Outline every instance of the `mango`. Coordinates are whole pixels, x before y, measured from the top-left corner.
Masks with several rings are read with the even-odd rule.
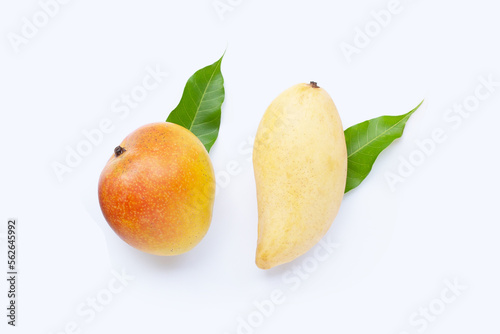
[[[256,265],[262,269],[267,269],[292,261],[312,248],[328,231],[338,212],[344,193],[347,170],[347,153],[343,127],[336,106],[328,93],[314,82],[308,84],[298,84],[286,90],[273,101],[266,111],[260,123],[254,144],[253,161],[256,184],[258,211],[258,236],[256,256]]]
[[[176,124],[165,122],[147,124],[128,135],[116,149],[100,175],[98,186],[98,194],[101,210],[108,224],[118,236],[130,245],[144,252],[157,255],[166,256],[182,254],[190,250],[198,244],[206,234],[210,226],[215,195],[215,175],[209,155],[200,140],[188,130]]]

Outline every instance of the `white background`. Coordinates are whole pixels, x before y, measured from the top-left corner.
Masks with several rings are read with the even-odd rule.
[[[218,16],[211,0],[183,1],[70,1],[16,53],[8,38],[9,33],[21,34],[24,16],[30,20],[42,9],[36,0],[1,1],[0,7],[0,108],[1,164],[0,219],[19,218],[19,291],[18,328],[6,326],[5,307],[1,306],[1,333],[63,333],[75,323],[81,333],[238,333],[239,318],[257,317],[254,302],[268,299],[274,289],[284,291],[286,300],[255,328],[239,328],[239,333],[482,333],[498,333],[500,305],[498,158],[500,86],[456,127],[444,119],[447,110],[473,96],[482,76],[500,82],[499,4],[489,0],[461,1],[401,0],[400,13],[348,62],[340,47],[342,42],[353,44],[356,32],[374,20],[371,12],[387,8],[389,1],[230,1],[233,10]],[[254,265],[257,230],[257,213],[254,178],[248,149],[266,107],[284,88],[314,79],[334,97],[345,127],[385,114],[396,115],[410,111],[424,98],[426,102],[408,123],[404,136],[380,156],[366,182],[345,197],[341,210],[327,236],[339,245],[333,254],[310,272],[295,291],[282,277],[314,255],[310,252],[292,263],[264,272]],[[217,60],[228,47],[222,66],[226,90],[220,135],[210,154],[222,188],[217,195],[211,229],[203,241],[191,252],[174,258],[162,258],[140,253],[120,240],[102,218],[97,201],[97,179],[114,147],[129,133],[143,124],[164,120],[179,101],[185,82],[196,70]],[[54,162],[64,163],[67,146],[74,148],[85,138],[81,131],[94,129],[107,117],[115,126],[82,162],[59,182],[52,168]],[[142,83],[147,67],[158,67],[170,75],[123,120],[112,111],[113,102]],[[429,138],[435,128],[442,128],[448,140],[438,145],[413,172],[391,190],[385,175],[397,172],[401,160],[419,155],[416,142]],[[93,297],[105,298],[115,270],[135,277],[90,320],[76,310]],[[442,310],[438,308],[446,280],[457,280],[466,289]],[[415,325],[408,319],[431,306],[441,314]],[[229,162],[237,161],[240,168],[229,180],[222,177]],[[5,223],[0,241],[2,263],[6,262]],[[1,305],[7,304],[5,279],[0,280]]]

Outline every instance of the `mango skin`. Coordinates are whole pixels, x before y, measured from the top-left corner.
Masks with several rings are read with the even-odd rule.
[[[326,91],[311,84],[300,84],[287,89],[273,101],[266,111],[259,126],[254,145],[253,160],[257,191],[258,211],[258,238],[256,256],[256,263],[259,268],[266,269],[289,262],[307,252],[326,234],[338,212],[344,194],[347,171],[347,153],[344,133],[340,117],[333,101]]]
[[[162,122],[145,125],[127,136],[120,145],[126,151],[118,156],[114,155],[109,159],[100,176],[98,187],[98,194],[100,206],[106,221],[118,236],[130,245],[144,252],[165,256],[182,254],[190,250],[198,244],[206,234],[210,226],[215,195],[215,176],[209,155],[200,140],[188,130],[174,123]]]

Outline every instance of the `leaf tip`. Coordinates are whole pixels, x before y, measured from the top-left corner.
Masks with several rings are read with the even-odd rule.
[[[411,114],[420,108],[425,101],[425,99],[423,99],[414,109],[409,112],[409,114]]]
[[[222,63],[222,61],[224,58],[227,51],[227,45],[222,55],[217,61],[216,63]]]

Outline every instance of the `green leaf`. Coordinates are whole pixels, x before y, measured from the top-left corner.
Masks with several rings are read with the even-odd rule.
[[[188,79],[181,100],[177,107],[171,112],[166,121],[180,125],[194,133],[204,145],[209,153],[218,136],[221,118],[221,107],[225,97],[224,84],[224,80],[221,71],[221,65],[224,54],[219,60],[212,64],[199,70]]]
[[[348,157],[348,166],[347,179],[345,193],[357,187],[369,174],[375,161],[381,152],[385,149],[396,139],[402,136],[407,121],[414,112],[422,105],[423,100],[417,107],[404,115],[396,116],[383,116],[366,121],[353,126],[345,130],[345,134]]]

